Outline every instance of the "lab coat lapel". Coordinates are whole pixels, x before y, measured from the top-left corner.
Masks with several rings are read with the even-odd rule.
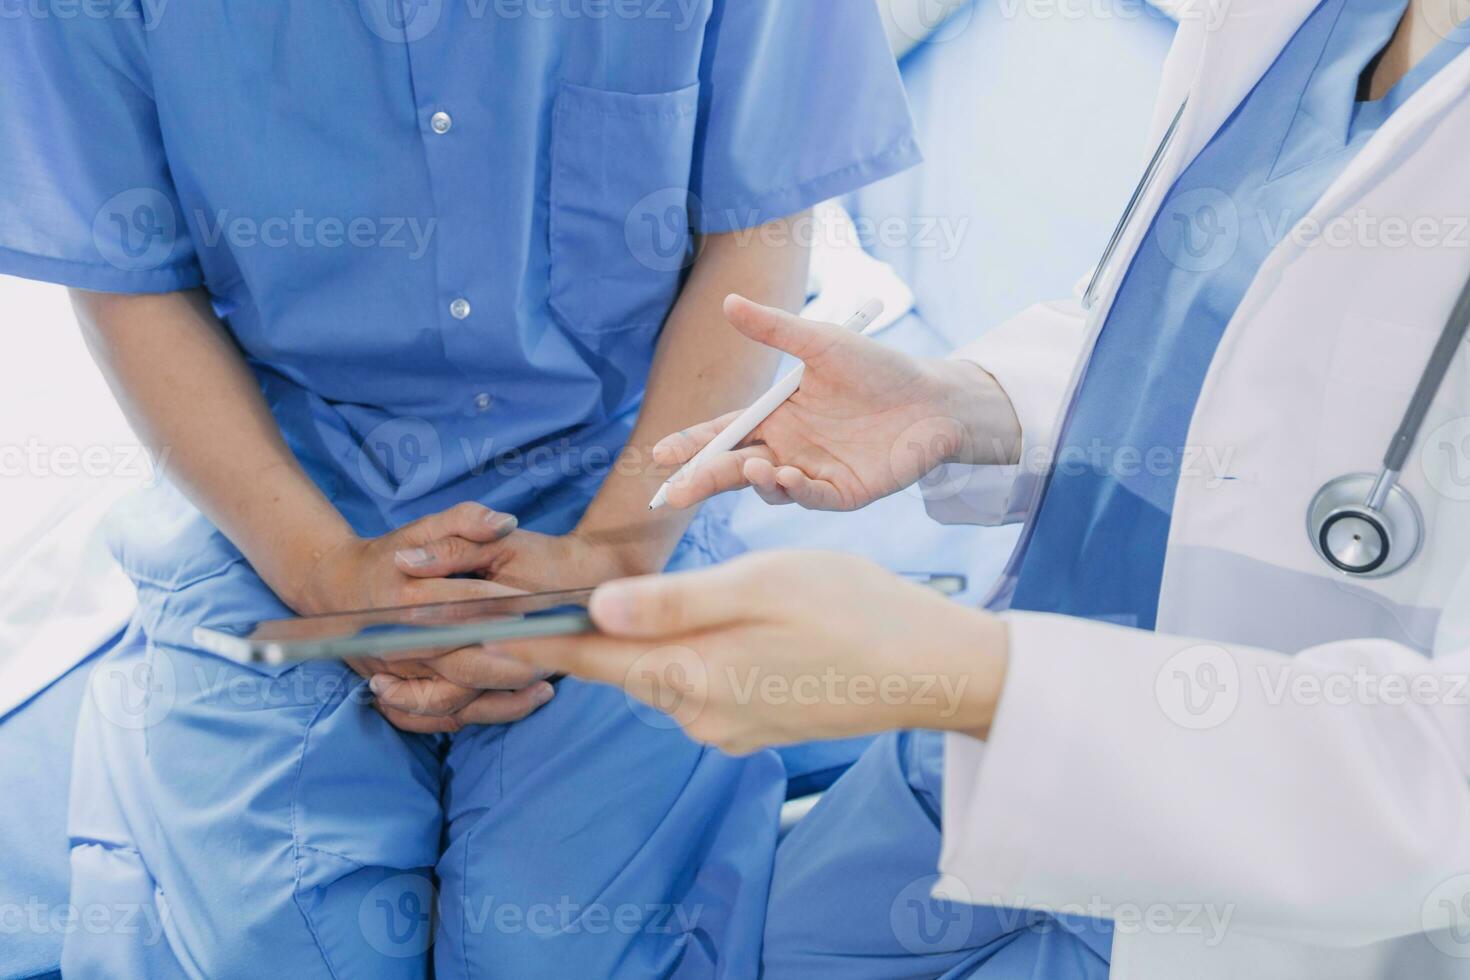
[[[1323,195],[1305,220],[1321,224],[1340,212],[1359,195],[1364,184],[1378,177],[1386,166],[1390,166],[1402,149],[1427,122],[1440,116],[1450,105],[1470,91],[1470,58],[1463,53],[1442,70],[1391,115]]]
[[[1317,5],[1318,0],[1189,0],[1176,8],[1180,26],[1165,64],[1153,122],[1150,145],[1162,145],[1177,116],[1178,129],[1167,147],[1159,171],[1144,188],[1138,214],[1126,213],[1117,252],[1106,256],[1094,273],[1103,285],[1086,316],[1085,335],[1053,432],[1064,432],[1100,330],[1105,324],[1127,268],[1174,183],[1268,69]],[[1034,528],[1034,521],[1028,520],[997,587],[987,598],[988,607],[1006,608]],[[1038,480],[1032,491],[1027,511],[1034,517],[1048,480]],[[1182,115],[1179,107],[1189,100]]]
[[[1103,287],[1089,313],[1089,337],[1071,387],[1074,393],[1097,335],[1109,313],[1124,273],[1173,184],[1205,147],[1274,62],[1317,5],[1319,0],[1197,0],[1179,11],[1180,27],[1165,66],[1152,129],[1152,145],[1161,145],[1177,116],[1178,125],[1157,172],[1142,198],[1139,213],[1127,215],[1119,248],[1095,272],[1103,278]]]
[[[1154,116],[1150,145],[1161,145],[1177,116],[1178,126],[1158,171],[1142,198],[1139,213],[1129,215],[1119,249],[1099,271],[1106,283],[1091,311],[1090,331],[1093,336],[1105,321],[1124,271],[1175,181],[1202,150],[1264,74],[1316,6],[1319,0],[1195,0],[1179,11],[1180,27],[1165,66]],[[1183,114],[1179,108],[1188,99]]]
[[[1198,155],[1279,56],[1282,50],[1318,5],[1318,0],[1214,0],[1200,4],[1200,15],[1182,18],[1178,42],[1180,50],[1196,52],[1193,75],[1186,69],[1166,73],[1166,80],[1180,91],[1164,93],[1158,113],[1171,116],[1187,93],[1191,103],[1180,126],[1186,152],[1179,156],[1181,170]]]

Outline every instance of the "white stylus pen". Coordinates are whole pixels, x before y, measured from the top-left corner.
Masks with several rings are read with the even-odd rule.
[[[672,485],[713,457],[732,450],[792,396],[798,390],[804,375],[805,365],[798,365],[713,439],[672,477],[663,484],[649,505],[649,510],[656,510],[666,505]],[[869,301],[848,321],[843,325],[843,329],[856,333],[865,332],[885,310],[882,301],[876,298]]]

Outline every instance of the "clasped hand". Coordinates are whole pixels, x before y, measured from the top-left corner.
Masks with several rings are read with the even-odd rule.
[[[474,503],[463,503],[376,538],[349,537],[319,557],[293,607],[304,615],[490,598],[534,590],[545,591],[590,586],[621,573],[609,554],[575,535],[549,536],[518,529],[516,518]],[[475,646],[417,659],[360,659],[348,664],[370,683],[377,709],[396,727],[414,733],[450,733],[469,725],[500,724],[520,720],[554,697],[547,670],[533,668]]]

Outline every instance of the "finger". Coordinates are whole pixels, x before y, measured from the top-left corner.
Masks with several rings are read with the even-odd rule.
[[[651,649],[646,641],[628,641],[593,635],[588,636],[544,638],[497,643],[493,648],[496,653],[557,674],[566,674],[590,681],[622,686],[634,664]]]
[[[376,673],[388,673],[405,678],[438,676],[424,661],[405,657],[401,659],[391,660],[372,658],[360,658],[346,661],[353,670],[369,682]]]
[[[795,503],[783,489],[772,491],[765,490],[759,487],[754,487],[757,496],[761,498],[763,502],[770,506],[788,506]]]
[[[513,692],[495,691],[484,693],[455,715],[455,720],[462,725],[488,725],[505,724],[523,719],[553,699],[555,692],[553,685],[543,681],[529,688]]]
[[[780,486],[776,479],[776,467],[766,458],[755,457],[746,460],[743,469],[743,475],[763,501],[772,506],[790,505],[794,502],[784,488]]]
[[[476,646],[455,651],[434,661],[435,668],[443,678],[462,687],[480,691],[518,691],[532,686],[547,676],[549,672],[482,646]]]
[[[369,658],[354,658],[344,661],[350,669],[366,680],[370,680],[373,675],[382,671],[382,662]]]
[[[718,494],[743,489],[749,484],[744,475],[743,468],[747,460],[756,458],[773,459],[770,450],[762,444],[716,455],[702,463],[692,472],[676,480],[671,484],[667,500],[670,506],[679,509],[690,507]]]
[[[458,732],[464,725],[454,716],[441,717],[412,715],[378,703],[375,708],[388,722],[401,731],[417,734],[441,734]]]
[[[601,585],[590,598],[589,611],[594,622],[603,632],[616,637],[655,639],[678,637],[693,632],[721,628],[748,620],[754,593],[762,584],[750,561],[736,561],[727,564],[693,572],[622,580]]]
[[[455,536],[438,539],[409,548],[402,548],[395,553],[395,564],[403,573],[420,578],[439,578],[479,571],[488,567],[502,554],[503,547],[496,543],[481,543]]]
[[[835,345],[850,341],[855,337],[838,326],[804,319],[780,309],[761,305],[733,294],[726,298],[724,308],[725,317],[738,331],[751,339],[790,354],[807,363],[818,359]]]
[[[776,470],[775,475],[778,484],[794,502],[807,509],[817,511],[847,511],[852,509],[845,500],[834,484],[827,481],[812,479],[796,467],[784,466]]]
[[[436,603],[448,603],[497,598],[524,594],[523,592],[500,583],[479,579],[441,579],[419,580],[408,582],[402,591],[401,597],[405,605],[420,605]]]
[[[370,682],[370,687],[378,703],[406,714],[441,717],[453,715],[479,696],[480,692],[460,686],[442,678],[400,678],[388,673],[374,675]]]
[[[742,412],[737,410],[713,420],[696,425],[666,437],[654,446],[652,451],[655,462],[665,466],[682,465],[691,459],[716,436],[730,425]]]
[[[487,544],[500,540],[514,531],[518,525],[517,519],[512,515],[496,511],[475,502],[463,502],[441,512],[435,513],[405,525],[397,533],[400,545],[408,547],[421,546],[444,538],[457,537],[470,541]]]

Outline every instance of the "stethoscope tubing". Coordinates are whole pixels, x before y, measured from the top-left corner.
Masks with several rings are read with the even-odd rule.
[[[1359,517],[1377,527],[1384,542],[1384,553],[1369,567],[1354,569],[1331,555],[1326,536],[1332,522],[1309,522],[1309,531],[1318,550],[1331,566],[1348,574],[1367,575],[1388,563],[1392,542],[1400,538],[1386,509],[1395,492],[1404,498],[1417,526],[1411,540],[1422,541],[1424,530],[1422,513],[1408,491],[1401,486],[1400,477],[1425,425],[1431,407],[1440,392],[1461,346],[1470,332],[1470,277],[1466,280],[1397,429],[1383,457],[1382,466],[1360,508],[1352,507]],[[1082,296],[1082,308],[1089,311],[1095,303],[1099,287],[1175,139],[1190,101],[1186,96],[1166,130],[1129,201]],[[1317,499],[1347,477],[1339,477],[1324,486]],[[1339,519],[1344,515],[1337,513],[1331,519]],[[1316,510],[1316,498],[1309,514]]]
[[[1383,460],[1383,471],[1397,475],[1402,471],[1422,430],[1432,404],[1438,395],[1449,372],[1461,344],[1470,330],[1470,279],[1467,279],[1410,402],[1399,428],[1393,438]]]

